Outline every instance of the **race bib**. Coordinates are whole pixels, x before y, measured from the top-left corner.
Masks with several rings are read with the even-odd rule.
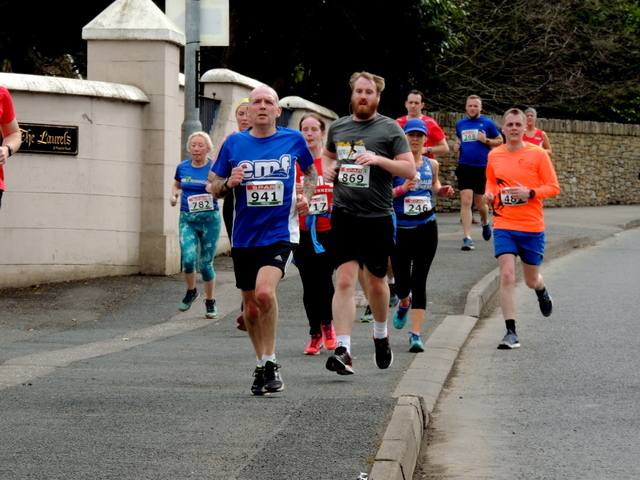
[[[466,142],[477,141],[477,136],[479,131],[476,129],[472,129],[474,130],[463,130],[461,133],[461,140],[462,142]]]
[[[502,204],[506,206],[514,206],[523,205],[528,203],[528,200],[523,200],[515,199],[511,193],[509,193],[506,189],[501,191],[500,196]]]
[[[343,186],[359,188],[369,188],[370,171],[370,167],[361,165],[341,165],[338,175],[338,179]]]
[[[247,206],[252,207],[262,207],[279,206],[283,205],[284,193],[284,184],[280,181],[257,181],[255,182],[247,182],[246,187]]]
[[[309,209],[309,215],[320,215],[328,212],[329,205],[328,203],[328,199],[326,194],[317,194],[312,197],[310,202]]]
[[[215,209],[212,194],[199,194],[187,197],[189,212],[195,213],[205,211],[210,211]]]
[[[418,215],[422,213],[430,211],[432,208],[431,198],[427,196],[405,196],[403,204],[404,208],[403,209],[404,214],[409,215]]]

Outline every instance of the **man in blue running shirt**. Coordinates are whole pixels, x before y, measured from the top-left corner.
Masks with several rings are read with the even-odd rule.
[[[467,100],[465,108],[468,116],[458,121],[456,125],[456,142],[453,149],[459,155],[456,173],[461,199],[460,213],[464,236],[462,246],[463,251],[473,250],[474,246],[471,237],[472,213],[472,207],[474,203],[480,214],[483,231],[483,237],[487,242],[491,237],[491,228],[489,224],[488,207],[482,200],[486,179],[485,174],[489,150],[504,143],[501,134],[493,120],[481,115],[482,107],[482,101],[478,95],[470,95]]]
[[[249,113],[253,127],[242,132],[232,134],[226,139],[212,168],[211,191],[216,198],[221,198],[234,188],[234,218],[232,238],[232,254],[237,286],[242,292],[245,323],[258,360],[251,392],[255,395],[267,395],[284,389],[275,355],[275,348],[278,313],[276,288],[291,261],[295,247],[299,241],[298,214],[306,215],[317,181],[314,159],[302,134],[296,130],[275,126],[281,110],[277,93],[271,87],[261,86],[253,90],[249,98]],[[304,194],[295,194],[296,161],[304,173]]]

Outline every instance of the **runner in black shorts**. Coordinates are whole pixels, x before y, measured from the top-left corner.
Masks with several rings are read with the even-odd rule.
[[[347,214],[339,208],[334,208],[332,215],[332,239],[334,243],[332,251],[335,261],[336,268],[343,264],[353,260],[357,260],[360,268],[366,267],[369,272],[379,278],[386,277],[388,259],[393,249],[394,243],[394,226],[392,217],[376,217],[372,218],[356,217]],[[375,234],[368,237],[366,242],[362,241],[363,232],[375,232]]]
[[[490,240],[492,233],[489,223],[489,209],[482,199],[486,179],[485,172],[488,154],[491,149],[502,144],[503,140],[501,133],[493,120],[481,115],[482,107],[482,100],[476,95],[472,95],[467,98],[465,108],[468,116],[459,120],[456,124],[456,142],[453,149],[458,155],[458,166],[456,170],[461,200],[460,213],[464,236],[461,249],[465,251],[473,250],[474,246],[471,236],[472,214],[472,207],[474,203],[481,217],[482,229],[482,235],[485,241]]]
[[[457,179],[458,190],[472,190],[474,195],[483,195],[485,191],[486,177],[486,167],[473,166],[459,163],[455,171]]]
[[[390,291],[385,279],[389,257],[394,243],[394,228],[392,198],[393,175],[412,179],[416,172],[412,156],[405,135],[396,121],[377,113],[381,92],[384,88],[384,79],[366,72],[356,72],[350,78],[352,115],[335,121],[330,128],[323,156],[323,180],[334,183],[334,190],[331,228],[336,266],[336,287],[332,305],[338,346],[326,365],[327,369],[345,375],[354,373],[351,354],[351,333],[356,311],[354,295],[359,272],[362,265],[368,288],[370,306],[374,319],[375,363],[382,370],[392,365],[393,357],[388,338],[387,320]]]
[[[295,245],[289,242],[282,241],[267,246],[246,248],[232,248],[232,257],[236,280],[236,287],[244,291],[251,291],[255,289],[257,276],[259,271],[262,267],[269,266],[276,267],[282,271],[282,279],[291,262],[295,248]]]
[[[277,93],[271,87],[261,86],[254,89],[249,98],[249,114],[254,128],[230,135],[225,141],[213,166],[210,188],[216,198],[222,198],[234,189],[234,221],[231,239],[237,286],[241,289],[246,327],[256,356],[256,362],[251,389],[253,395],[263,395],[284,390],[284,385],[276,358],[276,338],[278,319],[277,287],[292,257],[294,247],[299,241],[298,214],[308,214],[309,202],[317,183],[317,172],[314,165],[314,159],[300,131],[275,126],[281,111]],[[295,192],[296,162],[305,175],[302,195]]]

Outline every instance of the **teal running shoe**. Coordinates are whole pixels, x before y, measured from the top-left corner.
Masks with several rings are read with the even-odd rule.
[[[406,324],[408,319],[407,315],[411,307],[412,303],[412,298],[410,294],[409,299],[409,306],[404,308],[400,302],[398,305],[398,307],[394,315],[393,322],[395,329],[402,329]]]
[[[410,347],[409,351],[415,353],[417,353],[424,352],[425,348],[420,336],[420,335],[416,334],[412,332],[410,335]]]
[[[179,305],[178,310],[183,312],[187,311],[192,307],[193,303],[200,295],[197,290],[197,287],[192,290],[188,290],[184,298]]]

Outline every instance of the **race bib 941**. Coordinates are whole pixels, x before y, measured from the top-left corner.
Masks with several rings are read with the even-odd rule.
[[[279,206],[283,205],[284,191],[284,184],[280,181],[256,181],[254,182],[247,182],[246,189],[247,205],[250,207],[260,207]]]

